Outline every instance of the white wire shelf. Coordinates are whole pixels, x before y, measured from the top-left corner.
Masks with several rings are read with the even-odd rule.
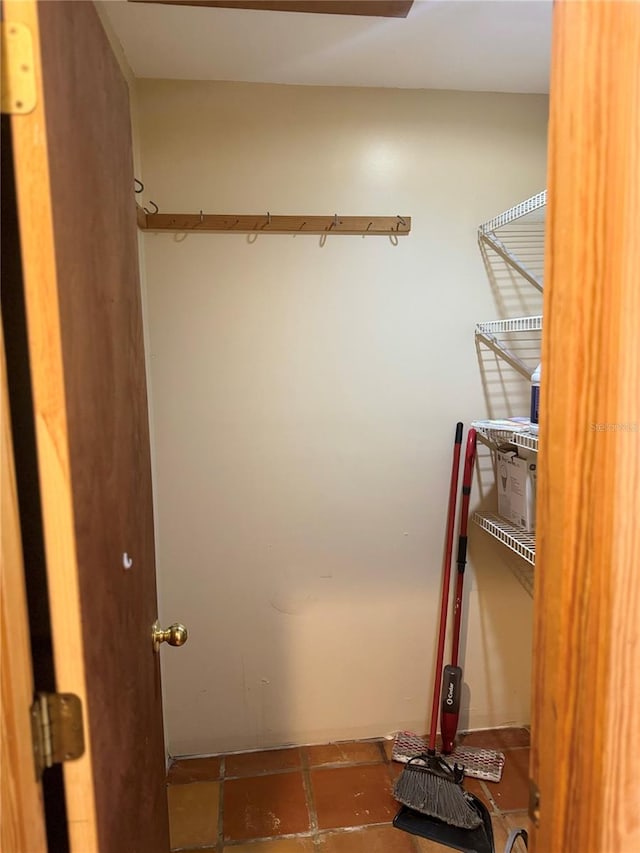
[[[495,256],[502,258],[510,274],[514,271],[538,291],[543,291],[545,211],[547,193],[545,189],[480,225],[478,229],[478,240],[485,264],[490,273],[494,270]],[[532,371],[520,355],[524,353],[528,361],[530,343],[535,337],[515,338],[503,337],[515,333],[542,331],[542,315],[538,315],[489,321],[477,324],[475,328],[476,345],[481,342],[506,361],[525,378],[531,379]],[[535,535],[526,533],[493,513],[475,512],[472,517],[475,523],[504,545],[519,558],[510,561],[510,569],[529,595],[533,596],[535,556]],[[536,425],[532,429],[527,419],[522,424],[515,418],[513,424],[507,419],[503,421],[476,421],[472,423],[481,440],[494,449],[505,442],[535,453],[538,449],[538,435]],[[522,219],[538,211],[537,215]]]
[[[480,439],[486,443],[495,446],[506,443],[511,443],[515,430],[513,426],[506,426],[492,425],[487,421],[474,421],[470,424],[477,432]]]
[[[526,533],[505,521],[495,514],[482,512],[475,512],[472,517],[474,522],[501,542],[532,566],[535,566],[535,533]]]
[[[494,447],[506,443],[512,444],[530,451],[538,452],[538,434],[537,429],[526,426],[519,428],[506,425],[492,425],[487,421],[474,421],[471,425],[477,432],[481,439],[486,443]]]
[[[499,336],[513,333],[538,332],[542,331],[542,315],[533,315],[533,316],[487,321],[476,324],[475,331],[476,340],[481,341],[505,360],[516,370],[527,379],[531,378],[532,370],[512,349],[510,345],[500,340]]]
[[[538,432],[531,429],[520,431],[514,433],[511,439],[511,443],[528,450],[536,452],[538,451]]]
[[[545,206],[547,199],[547,191],[544,190],[509,209],[479,226],[479,231],[483,234],[490,233],[501,227]]]
[[[511,228],[504,227],[545,207],[547,198],[546,189],[484,223],[478,227],[478,237],[480,245],[485,245],[502,258],[505,263],[539,291],[543,291],[544,245],[544,216],[538,216],[529,220],[519,222]]]
[[[476,334],[491,335],[495,335],[504,333],[534,331],[542,331],[542,315],[530,316],[489,321],[476,324]]]

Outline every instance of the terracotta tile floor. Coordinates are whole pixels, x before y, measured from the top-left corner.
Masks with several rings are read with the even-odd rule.
[[[390,761],[391,743],[387,741],[362,741],[174,761],[167,776],[172,850],[194,850],[224,853],[440,853],[446,848],[396,830],[390,824],[399,806],[391,795],[392,783],[402,767]],[[514,728],[467,734],[460,739],[470,745],[504,750],[506,759],[502,781],[497,784],[466,778],[465,787],[483,800],[490,810],[494,827],[496,853],[501,853],[511,828],[527,826],[529,731]],[[524,846],[519,843],[516,853],[524,853]]]

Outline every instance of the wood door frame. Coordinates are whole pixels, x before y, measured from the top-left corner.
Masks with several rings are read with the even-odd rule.
[[[0,848],[4,850],[43,851],[47,849],[42,787],[36,780],[29,713],[34,691],[29,628],[17,489],[15,473],[3,331],[0,323],[0,341],[1,403],[0,424],[2,445],[0,498],[1,534],[0,610],[1,742],[1,797]]]
[[[533,832],[533,850],[632,853],[640,848],[640,789],[637,771],[640,737],[640,389],[640,3],[566,2],[555,4],[551,80],[547,222],[538,493],[538,541],[536,558],[531,778],[539,793],[539,827]]]
[[[21,219],[32,223],[30,228],[20,230],[25,301],[28,317],[29,347],[32,364],[32,387],[46,557],[48,575],[57,690],[77,694],[82,701],[86,732],[89,727],[78,580],[70,467],[68,454],[63,365],[58,304],[58,288],[51,204],[43,204],[32,190],[33,186],[50,187],[37,3],[33,0],[3,0],[4,19],[27,25],[32,35],[36,81],[36,106],[30,114],[12,116],[11,123],[16,171],[16,197]],[[98,851],[91,745],[87,738],[86,749],[82,758],[64,765],[67,816],[71,851]]]
[[[534,850],[603,850],[606,838],[621,853],[640,848],[640,801],[634,772],[640,736],[632,705],[640,700],[640,672],[629,664],[628,653],[640,645],[637,615],[640,598],[638,519],[640,515],[640,451],[635,431],[591,429],[590,424],[640,423],[638,332],[640,319],[638,224],[640,213],[640,175],[638,85],[633,58],[640,41],[640,8],[635,4],[559,2],[555,8],[551,103],[548,238],[545,301],[539,497],[539,541],[536,580],[535,655],[532,777],[540,792],[540,825],[533,838]],[[41,482],[46,550],[51,580],[58,689],[79,694],[87,711],[69,460],[65,440],[64,384],[51,208],[33,207],[28,182],[17,181],[18,204],[34,226],[23,236],[25,287],[33,357],[46,360],[48,371],[39,371],[33,388],[38,453],[44,470]],[[90,742],[83,758],[65,765],[72,850],[98,850]],[[18,157],[29,158],[30,181],[50,185],[41,80],[36,63],[38,100],[33,113],[11,119]],[[38,16],[35,1],[4,0],[5,17],[29,26],[39,56]],[[624,685],[625,700],[616,703],[608,690],[612,679]],[[635,147],[624,147],[636,128]],[[598,265],[608,251],[611,265]]]

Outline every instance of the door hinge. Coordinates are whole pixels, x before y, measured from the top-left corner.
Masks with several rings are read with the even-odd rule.
[[[36,81],[32,34],[28,27],[21,22],[2,21],[0,25],[2,54],[1,71],[1,113],[21,115],[29,113],[36,107]]]
[[[36,778],[40,780],[45,769],[55,764],[79,758],[85,750],[81,699],[73,694],[38,693],[30,710],[32,727],[32,733]]]

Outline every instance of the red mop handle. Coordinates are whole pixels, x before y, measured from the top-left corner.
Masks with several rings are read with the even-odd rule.
[[[435,754],[442,669],[444,658],[444,650],[449,596],[452,559],[452,552],[459,471],[459,462],[461,451],[463,428],[462,422],[457,422],[456,430],[450,484],[446,539],[443,560],[443,575],[438,643],[434,676],[433,700],[431,716],[431,723],[428,747],[429,753]]]
[[[452,752],[458,725],[462,686],[462,671],[458,665],[459,644],[460,640],[464,576],[466,564],[467,542],[467,528],[471,488],[476,451],[476,432],[473,428],[469,430],[466,448],[463,479],[461,509],[459,523],[459,531],[457,561],[457,574],[454,611],[454,622],[452,644],[451,664],[445,667],[443,674],[443,699],[441,713],[442,752],[446,755]]]
[[[451,666],[457,666],[458,661],[461,626],[462,598],[467,549],[467,530],[471,489],[476,452],[476,430],[471,428],[468,433],[464,466],[461,510],[460,515],[457,560],[457,575],[455,599],[453,636],[451,662]]]

